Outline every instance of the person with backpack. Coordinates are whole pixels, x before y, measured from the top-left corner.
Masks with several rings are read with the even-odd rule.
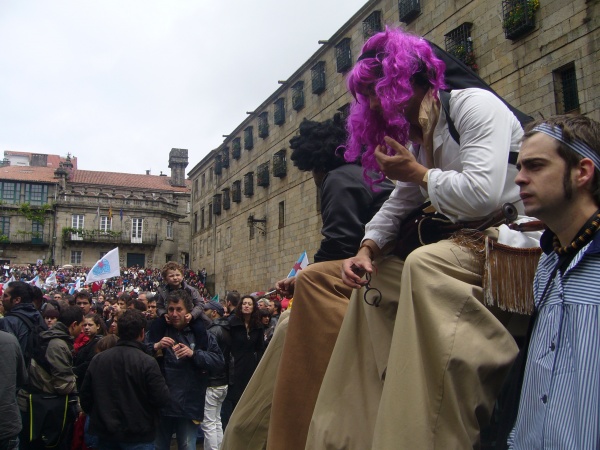
[[[5,312],[4,318],[0,319],[0,330],[8,332],[12,334],[17,338],[27,365],[29,366],[32,352],[35,347],[39,333],[48,329],[46,324],[41,314],[35,307],[33,303],[33,293],[32,286],[27,283],[20,281],[14,281],[9,283],[2,295],[2,302]]]
[[[513,337],[483,302],[482,276],[483,264],[466,238],[462,241],[449,239],[441,225],[478,229],[490,235],[494,233],[495,218],[503,203],[520,201],[518,188],[514,184],[517,168],[508,162],[510,153],[518,151],[523,131],[517,118],[497,96],[487,90],[475,88],[451,90],[448,116],[440,103],[440,91],[445,88],[444,65],[426,40],[398,29],[388,29],[369,38],[347,80],[354,99],[347,122],[349,133],[345,155],[350,161],[360,156],[367,181],[374,186],[386,177],[397,180],[393,193],[367,226],[357,255],[343,261],[341,278],[348,287],[355,288],[316,401],[306,441],[306,448],[404,449],[479,448],[480,430],[489,423],[496,397],[518,350]],[[434,223],[426,231],[408,214],[425,209],[436,211]],[[336,291],[319,290],[320,302],[336,301]],[[460,136],[458,143],[449,130],[449,118]],[[431,207],[421,206],[429,198]],[[402,256],[388,254],[392,249]]]
[[[34,349],[29,369],[29,383],[26,389],[19,392],[19,401],[24,424],[21,436],[21,449],[36,449],[46,447],[57,447],[61,449],[70,449],[72,426],[77,415],[76,378],[73,368],[73,341],[82,331],[83,311],[79,306],[69,306],[62,309],[58,321],[50,330],[42,332],[38,343]]]

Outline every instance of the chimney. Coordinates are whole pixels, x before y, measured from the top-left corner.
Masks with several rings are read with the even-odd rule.
[[[151,170],[146,170],[146,175],[150,175],[151,174]]]
[[[40,167],[47,167],[47,161],[48,155],[46,154],[32,154],[31,157],[30,164],[31,166]]]
[[[170,185],[180,187],[185,187],[185,169],[188,164],[188,149],[182,149],[172,148],[169,154],[169,166],[168,166],[171,170],[171,176]]]

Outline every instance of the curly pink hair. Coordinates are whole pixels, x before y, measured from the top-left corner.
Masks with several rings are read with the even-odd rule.
[[[390,136],[403,145],[407,144],[410,125],[402,113],[408,101],[413,95],[412,82],[428,84],[436,97],[439,90],[444,88],[444,63],[436,57],[430,45],[425,39],[400,30],[386,27],[386,30],[371,37],[363,46],[361,56],[349,74],[347,81],[349,90],[355,99],[351,107],[347,123],[349,135],[346,145],[345,157],[347,161],[356,161],[360,156],[366,181],[372,186],[382,181],[385,177],[380,171],[374,156],[376,146],[384,143],[384,136]],[[374,93],[381,102],[381,111],[374,111],[370,109],[369,95]]]

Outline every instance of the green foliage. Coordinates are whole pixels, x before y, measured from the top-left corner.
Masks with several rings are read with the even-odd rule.
[[[20,205],[18,210],[19,214],[23,216],[27,219],[31,221],[39,223],[43,226],[46,220],[46,213],[51,209],[51,205],[47,204],[37,207],[36,206],[32,207],[29,203],[24,203]]]
[[[539,0],[513,0],[510,5],[504,16],[503,27],[506,30],[512,30],[530,21],[534,18],[534,13],[540,8]]]

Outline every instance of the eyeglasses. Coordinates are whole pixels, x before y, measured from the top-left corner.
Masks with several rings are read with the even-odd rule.
[[[370,286],[371,278],[371,273],[366,273],[365,275],[367,282],[365,286],[366,289],[364,293],[364,302],[371,306],[379,307],[380,303],[382,299],[382,295],[379,289]]]

